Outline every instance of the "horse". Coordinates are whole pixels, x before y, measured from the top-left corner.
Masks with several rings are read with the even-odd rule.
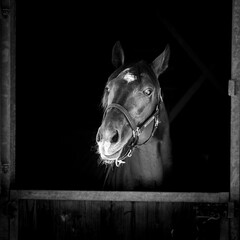
[[[104,111],[102,121],[96,135],[96,140],[97,152],[100,158],[100,163],[106,165],[104,184],[103,190],[118,190],[122,191],[143,190],[153,190],[163,189],[167,182],[168,176],[170,176],[172,166],[171,145],[168,115],[165,107],[158,77],[167,69],[169,60],[170,52],[169,44],[164,51],[150,64],[143,60],[129,64],[125,64],[125,57],[123,49],[119,41],[113,46],[112,53],[112,63],[116,69],[110,76],[105,86],[101,104]]]

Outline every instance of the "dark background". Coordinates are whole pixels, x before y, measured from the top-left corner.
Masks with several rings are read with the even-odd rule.
[[[218,84],[218,89],[207,79],[176,118],[171,123],[171,135],[173,147],[174,165],[174,191],[227,191],[229,187],[230,125],[230,98],[228,94],[228,81],[231,77],[231,0],[220,1],[214,0],[176,1],[142,1],[135,3],[117,1],[109,1],[107,5],[91,2],[79,2],[76,6],[76,1],[25,1],[17,4],[17,75],[16,79],[17,93],[17,114],[16,167],[17,187],[22,188],[45,189],[99,189],[101,183],[97,177],[97,156],[95,152],[95,134],[101,122],[102,114],[100,103],[105,83],[114,69],[111,64],[111,51],[115,41],[120,40],[125,52],[126,61],[145,59],[150,63],[164,50],[166,44],[170,44],[171,54],[168,70],[159,78],[164,94],[164,100],[169,113],[192,85],[200,76],[202,72],[179,43],[179,39],[173,36],[167,26],[172,26],[174,30],[214,76]]]

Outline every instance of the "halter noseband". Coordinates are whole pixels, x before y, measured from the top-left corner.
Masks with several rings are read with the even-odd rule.
[[[117,108],[124,115],[128,122],[132,130],[132,139],[128,145],[128,149],[124,155],[116,160],[116,164],[117,168],[121,163],[126,163],[123,160],[128,157],[131,157],[134,149],[136,146],[140,146],[148,142],[154,134],[158,126],[159,122],[158,116],[159,112],[159,107],[160,101],[159,101],[157,105],[156,106],[155,111],[142,123],[138,126],[136,125],[134,120],[126,109],[122,106],[116,103],[113,103],[108,106],[105,111],[104,116],[105,116],[108,110],[112,108]],[[144,142],[140,144],[138,144],[139,137],[143,131],[152,121],[154,121],[154,125],[151,133],[148,139]],[[161,96],[160,100],[162,100]]]

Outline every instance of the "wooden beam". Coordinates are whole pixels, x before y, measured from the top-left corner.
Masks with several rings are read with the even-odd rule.
[[[240,197],[240,185],[239,170],[240,152],[239,148],[240,136],[240,81],[240,0],[233,0],[233,9],[232,32],[232,70],[231,74],[234,85],[234,89],[235,89],[231,95],[231,182],[230,180],[231,186],[230,197],[232,201],[238,201],[239,203]]]
[[[213,193],[191,192],[154,192],[131,192],[109,191],[64,191],[42,190],[11,190],[11,199],[14,200],[24,199],[43,200],[63,200],[98,201],[118,201],[151,202],[195,202],[199,203],[203,202],[212,203],[227,203],[228,199],[229,193],[225,192]]]
[[[197,82],[196,80],[195,82],[178,102],[171,111],[169,115],[169,119],[171,123],[179,113],[180,113],[187,103],[192,97],[198,89],[199,89],[206,78],[204,75],[202,75],[198,78]]]
[[[1,153],[0,160],[0,240],[9,240],[10,228],[10,218],[8,214],[9,200],[9,192],[12,182],[15,178],[15,164],[13,164],[13,156],[15,156],[15,151],[14,153],[11,145],[15,140],[15,134],[13,130],[12,132],[12,127],[15,126],[15,122],[13,123],[11,118],[13,115],[12,105],[12,94],[16,95],[15,94],[15,85],[12,85],[13,81],[13,72],[15,74],[15,46],[15,23],[15,0],[5,0],[1,1],[1,5],[3,12],[1,12],[0,27],[0,48],[1,52],[0,63],[0,133],[0,149]]]
[[[1,47],[1,63],[0,97],[0,114],[1,118],[0,122],[1,144],[0,143],[1,149],[1,175],[0,173],[1,178],[0,193],[4,195],[8,192],[10,184],[10,82],[11,84],[10,74],[10,19],[8,16],[6,19],[2,19],[0,23],[1,29],[1,37],[0,41]]]
[[[205,76],[212,84],[221,94],[226,95],[227,93],[228,92],[224,92],[212,73],[200,59],[197,55],[189,45],[177,31],[172,24],[171,24],[165,19],[159,16],[159,14],[158,13],[158,17],[166,28],[176,40],[179,44],[185,51],[188,55],[198,67],[202,72]]]
[[[230,93],[231,97],[231,139],[230,176],[230,201],[235,205],[239,206],[240,200],[240,176],[239,172],[240,154],[240,0],[233,0],[232,9],[232,53],[231,76],[234,90]],[[240,227],[239,216],[235,215],[230,220],[230,239],[235,240],[240,239],[239,232]]]

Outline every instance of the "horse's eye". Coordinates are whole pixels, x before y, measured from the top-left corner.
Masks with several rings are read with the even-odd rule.
[[[152,89],[148,88],[149,89],[145,89],[143,92],[146,96],[150,96],[152,92]]]

